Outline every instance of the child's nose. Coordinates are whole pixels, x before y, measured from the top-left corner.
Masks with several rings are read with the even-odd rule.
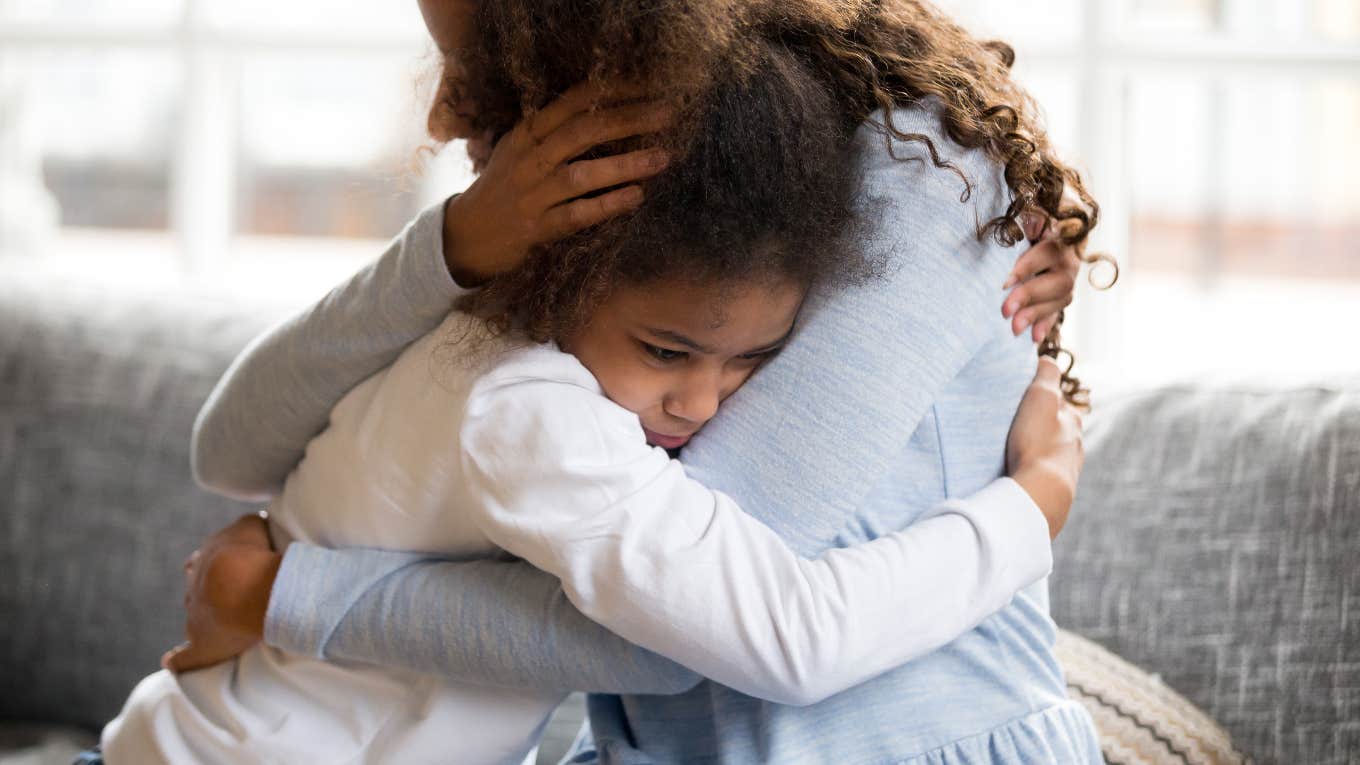
[[[710,381],[697,381],[673,393],[667,400],[665,410],[673,416],[697,424],[703,424],[715,415],[721,400],[720,390],[716,380]]]

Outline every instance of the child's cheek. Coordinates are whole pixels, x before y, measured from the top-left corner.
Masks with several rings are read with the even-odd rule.
[[[665,393],[665,375],[642,364],[638,364],[628,372],[621,385],[622,391],[620,405],[641,416],[659,410]]]
[[[606,396],[616,404],[640,416],[659,406],[662,395],[659,390],[657,370],[650,369],[644,362],[620,358],[616,358],[610,363],[593,370]]]

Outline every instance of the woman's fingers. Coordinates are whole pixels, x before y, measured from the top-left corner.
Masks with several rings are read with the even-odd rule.
[[[668,125],[672,117],[673,109],[668,103],[644,102],[606,110],[576,115],[547,137],[537,149],[539,169],[545,176],[556,170],[558,166],[580,155],[592,147],[615,140],[660,131]]]
[[[587,83],[573,87],[542,110],[526,118],[492,147],[488,140],[479,155],[471,152],[480,175],[465,191],[445,204],[444,255],[449,272],[465,284],[481,283],[522,265],[531,247],[574,232],[635,208],[641,201],[641,189],[632,184],[658,173],[666,164],[665,152],[639,151],[567,164],[589,149],[622,138],[663,130],[671,121],[672,107],[654,100],[642,101],[648,94],[638,85]],[[586,199],[580,197],[613,188],[607,193]],[[597,105],[627,103],[601,108]]]
[[[160,667],[176,674],[194,671],[214,665],[235,657],[244,651],[248,646],[234,652],[225,646],[207,645],[192,640],[180,644],[166,652],[161,656]]]
[[[642,97],[648,94],[643,86],[630,83],[611,83],[607,85],[601,82],[585,81],[572,86],[551,103],[526,120],[527,133],[536,143],[544,140],[570,119],[607,99],[615,101]]]
[[[539,241],[551,241],[596,224],[637,207],[644,200],[641,188],[634,185],[614,190],[596,197],[575,200],[552,208],[542,218]]]
[[[548,208],[595,191],[651,177],[664,169],[669,161],[669,154],[663,149],[647,149],[591,160],[585,160],[569,163],[559,168],[545,183],[541,191],[544,197],[544,207]]]
[[[543,141],[569,119],[588,109],[602,97],[602,83],[586,81],[574,85],[547,106],[525,119],[524,125],[527,134],[536,143]]]
[[[248,544],[265,547],[267,550],[270,546],[268,527],[261,513],[250,513],[241,515],[232,523],[221,529],[205,540],[207,544],[218,544],[229,543]]]
[[[177,667],[181,656],[189,650],[190,646],[189,642],[183,642],[163,653],[160,662],[160,666],[164,669],[174,671],[178,671]]]

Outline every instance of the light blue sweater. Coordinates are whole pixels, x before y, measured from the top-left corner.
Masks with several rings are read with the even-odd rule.
[[[276,646],[307,654],[401,666],[473,682],[594,692],[589,705],[596,746],[580,762],[1100,763],[1090,718],[1069,701],[1054,656],[1045,582],[1031,588],[998,613],[941,650],[817,704],[795,708],[741,695],[605,632],[572,608],[555,579],[516,561],[428,562],[404,554],[294,546],[288,550],[271,599],[265,638]],[[1003,473],[1007,428],[1037,361],[1029,339],[1012,337],[1000,311],[1003,283],[1018,252],[977,237],[978,226],[1005,210],[1009,198],[998,168],[978,151],[964,151],[941,136],[935,115],[924,109],[898,109],[893,118],[899,130],[926,134],[974,183],[967,202],[959,176],[933,167],[920,143],[894,142],[892,158],[882,132],[865,126],[864,194],[875,217],[871,246],[891,252],[889,273],[865,286],[810,298],[794,341],[730,400],[682,455],[688,471],[703,483],[730,495],[805,556],[864,541],[909,524],[945,498],[973,493]],[[456,292],[440,262],[419,253],[440,252],[440,210],[436,207],[418,219],[386,256],[307,313],[265,336],[236,362],[206,405],[195,430],[194,467],[203,484],[241,497],[276,491],[340,396],[438,323]]]

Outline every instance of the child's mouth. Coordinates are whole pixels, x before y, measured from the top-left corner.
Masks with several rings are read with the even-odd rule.
[[[680,436],[669,436],[657,433],[649,429],[644,426],[643,429],[648,443],[666,449],[677,449],[682,447],[689,441],[692,435]]]

